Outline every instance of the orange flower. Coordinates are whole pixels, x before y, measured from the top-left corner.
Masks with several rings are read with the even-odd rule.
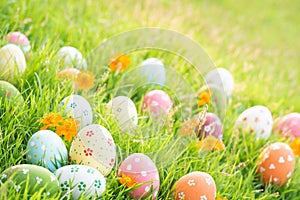
[[[217,200],[229,200],[226,198],[222,198],[218,197],[218,198],[215,199]]]
[[[39,122],[43,124],[46,125],[42,127],[41,130],[45,130],[52,127],[55,127],[61,124],[63,121],[64,120],[60,114],[52,113],[48,113],[50,114],[46,114],[38,121],[41,121]]]
[[[69,118],[65,120],[61,126],[57,126],[56,129],[56,133],[60,136],[64,136],[65,140],[71,142],[73,138],[77,133],[77,123],[73,118]]]
[[[131,187],[135,186],[137,184],[135,179],[129,175],[122,174],[122,178],[120,179],[120,183],[124,185],[125,185],[130,188]]]
[[[207,151],[214,150],[224,150],[225,148],[225,147],[224,143],[220,140],[219,141],[216,137],[209,135],[211,136],[208,136],[202,140],[198,141],[197,146],[199,149]]]
[[[119,54],[115,56],[114,56],[109,63],[109,66],[112,71],[121,71],[125,69],[129,66],[130,62],[130,60],[128,56],[124,54]]]
[[[296,156],[300,156],[300,138],[295,138],[290,145],[291,148]]]
[[[209,90],[204,90],[206,91],[202,91],[199,95],[200,100],[198,102],[198,106],[203,106],[201,105],[209,104],[211,102],[211,98],[212,92]]]
[[[80,72],[77,76],[75,80],[75,83],[78,88],[84,90],[88,90],[94,87],[94,84],[96,80],[95,77],[95,75],[91,72],[87,70],[84,70]]]

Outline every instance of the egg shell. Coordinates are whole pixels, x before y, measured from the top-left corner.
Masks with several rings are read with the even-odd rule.
[[[295,138],[299,138],[300,136],[300,113],[290,113],[282,118],[278,123],[275,128],[275,132],[276,131],[283,135],[283,136]]]
[[[141,70],[140,74],[142,77],[146,77],[148,83],[155,83],[163,86],[165,84],[166,78],[166,71],[164,65],[162,61],[156,58],[149,58],[145,60],[141,63],[140,70]]]
[[[120,96],[113,98],[108,104],[108,106],[112,113],[116,119],[121,130],[124,131],[133,131],[135,127],[136,127],[138,123],[138,119],[137,110],[135,106],[135,105],[131,99],[125,96]]]
[[[258,169],[257,173],[260,174],[264,183],[270,183],[274,184],[278,186],[282,186],[286,184],[291,177],[292,177],[295,165],[294,154],[291,148],[287,144],[280,142],[276,142],[266,147],[261,154],[259,158],[258,163],[257,165]]]
[[[168,94],[165,92],[161,90],[153,90],[148,92],[147,92],[144,98],[143,103],[143,110],[151,113],[154,118],[155,119],[159,119],[157,118],[163,117],[170,112],[171,109],[173,104]]]
[[[5,36],[5,38],[8,42],[16,45],[19,46],[24,53],[25,54],[29,52],[31,47],[30,45],[30,41],[29,40],[23,33],[19,32],[12,32]]]
[[[111,135],[108,130],[104,127],[96,124],[92,124],[81,129],[72,142],[69,155],[71,161],[77,164],[81,164],[93,167],[100,171],[106,177],[111,171],[114,165],[116,157],[116,147],[113,139]]]
[[[234,88],[234,81],[233,77],[230,72],[226,69],[222,68],[217,68],[207,73],[205,77],[205,80],[208,85],[211,84],[218,86],[219,88],[224,90],[227,95],[227,96],[231,96],[232,92]]]
[[[0,49],[0,78],[2,77],[3,79],[11,82],[15,82],[15,79],[17,75],[23,74],[26,68],[26,62],[25,57],[23,53],[19,47],[13,44],[8,44],[6,45]]]
[[[58,168],[62,166],[67,162],[68,158],[68,153],[65,145],[62,139],[55,133],[49,130],[41,130],[32,135],[27,144],[27,149],[26,156],[29,163],[43,166],[47,168],[51,171],[53,172]]]
[[[11,84],[9,82],[3,81],[0,80],[0,98],[2,103],[6,102],[4,101],[9,101],[14,102],[17,106],[17,104],[19,105],[23,104],[24,100],[18,89],[16,88]]]
[[[97,194],[99,196],[104,193],[104,192],[106,188],[106,181],[103,175],[96,169],[89,166],[81,165],[69,165],[58,169],[55,173],[56,177],[58,178],[61,189],[64,193],[71,191],[73,199],[79,199],[80,196],[93,196]]]
[[[244,131],[248,131],[256,133],[256,138],[258,138],[267,139],[271,133],[273,124],[273,120],[272,115],[270,111],[267,107],[259,105],[247,109],[243,112],[241,113],[236,122],[235,125],[236,128],[240,128]]]
[[[74,67],[80,69],[85,69],[87,68],[85,59],[83,57],[80,51],[74,47],[70,46],[64,46],[59,50],[57,54],[58,60],[62,61],[64,67]]]
[[[200,132],[198,134],[198,128],[196,128],[196,132],[198,137],[201,139],[205,138],[210,135],[211,135],[220,140],[222,140],[223,134],[222,122],[221,121],[218,116],[213,113],[211,113],[207,112],[205,117],[205,121],[202,127],[201,128]]]
[[[215,200],[216,196],[216,187],[214,179],[208,174],[204,172],[196,171],[185,175],[178,180],[175,184],[174,186],[175,192],[175,198],[176,200],[189,199],[194,200],[198,199],[203,200]]]
[[[78,127],[79,125],[79,130],[88,125],[92,124],[93,118],[92,109],[88,101],[83,97],[79,95],[72,95],[63,99],[60,104],[60,109],[63,109],[64,114],[68,115],[77,120],[79,121]]]
[[[142,185],[133,190],[130,194],[131,197],[137,199],[143,198],[147,197],[152,194],[152,197],[155,199],[159,190],[160,182],[158,170],[152,160],[147,156],[143,154],[139,153],[134,153],[127,157],[121,164],[118,171],[118,176],[121,177],[122,175],[129,176],[132,178],[134,178],[137,184],[142,184]],[[153,190],[151,193],[151,188],[153,188]]]
[[[1,174],[0,179],[0,188],[2,183],[5,184],[7,180],[9,180],[7,190],[14,190],[18,193],[23,194],[27,184],[28,186],[28,194],[29,196],[43,189],[42,194],[48,197],[54,196],[60,192],[59,183],[55,175],[48,170],[42,167],[36,165],[24,164],[13,166],[7,169]]]

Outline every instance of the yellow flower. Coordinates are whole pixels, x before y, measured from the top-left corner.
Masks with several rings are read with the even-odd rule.
[[[87,70],[84,70],[80,72],[77,76],[75,80],[75,83],[78,88],[84,90],[88,90],[94,87],[94,84],[96,80],[95,77],[95,75],[91,72]]]
[[[77,133],[77,123],[73,118],[69,118],[65,120],[61,126],[57,126],[56,129],[56,133],[60,136],[64,136],[65,140],[71,142],[73,138]]]
[[[50,114],[46,114],[38,121],[41,121],[39,122],[43,124],[46,125],[42,127],[41,130],[46,130],[46,129],[55,127],[59,125],[64,121],[63,117],[59,114],[53,113],[48,113]]]
[[[113,71],[121,71],[125,69],[129,66],[130,62],[130,60],[128,56],[124,54],[119,54],[115,56],[110,60],[109,65],[110,69]]]
[[[202,140],[198,141],[197,145],[199,149],[207,151],[214,150],[224,150],[225,148],[225,146],[223,142],[215,137],[210,135],[211,136],[208,136]]]
[[[222,198],[218,197],[218,198],[215,199],[217,200],[229,200],[226,198]]]
[[[132,177],[129,175],[122,174],[122,178],[119,180],[122,185],[126,185],[128,188],[132,187],[136,185],[136,180]]]
[[[209,90],[204,90],[206,91],[202,91],[199,95],[200,100],[198,102],[198,106],[203,106],[201,105],[209,104],[211,102],[211,98],[212,92]]]
[[[296,156],[300,156],[300,138],[295,138],[290,145],[291,148]]]

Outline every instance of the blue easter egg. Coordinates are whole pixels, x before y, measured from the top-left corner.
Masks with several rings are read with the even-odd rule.
[[[166,71],[164,65],[161,60],[160,60],[156,58],[149,58],[142,62],[141,66],[141,70],[142,76],[145,76],[147,80],[147,82],[150,82],[158,84],[162,86],[165,84],[166,78]]]

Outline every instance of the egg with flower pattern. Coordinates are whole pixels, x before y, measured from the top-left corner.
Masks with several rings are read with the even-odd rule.
[[[152,198],[156,199],[159,190],[160,182],[158,170],[152,160],[147,156],[143,154],[139,153],[134,153],[127,157],[121,164],[118,171],[118,175],[120,178],[120,182],[129,188],[133,187],[134,189],[131,191],[130,196],[135,199],[145,198],[152,195]],[[142,184],[137,187],[136,184]]]
[[[47,168],[51,171],[53,172],[58,168],[66,164],[66,163],[68,159],[68,153],[65,145],[62,139],[55,133],[49,130],[41,130],[32,135],[27,144],[27,149],[26,156],[29,163],[32,164],[40,165]]]
[[[77,200],[81,197],[89,198],[96,195],[99,196],[103,194],[106,188],[106,181],[103,175],[96,169],[92,167],[83,165],[69,165],[58,169],[55,173],[56,177],[58,178],[61,190],[66,194],[71,193],[73,198],[73,199]]]
[[[270,111],[267,107],[259,105],[246,109],[244,112],[241,113],[236,122],[235,125],[236,130],[240,130],[246,132],[255,133],[257,138],[267,139],[271,133],[273,124],[273,120],[272,115]]]
[[[27,195],[30,196],[34,194],[40,193],[46,198],[52,197],[58,194],[60,190],[59,187],[59,183],[55,175],[48,170],[42,167],[36,165],[24,164],[13,166],[4,171],[0,176],[0,188],[3,189],[0,193],[7,191],[16,191],[17,193],[24,194],[25,190],[27,191]],[[1,187],[2,183],[6,185],[6,187]]]
[[[290,113],[279,120],[278,124],[275,127],[275,131],[279,132],[281,134],[287,137],[300,138],[300,113]]]
[[[292,177],[295,165],[294,154],[292,150],[289,145],[286,144],[281,142],[277,142],[272,144],[271,144],[265,148],[263,150],[259,158],[257,166],[258,171],[257,172],[261,177],[262,181],[265,183],[271,183],[277,186],[282,186],[286,184],[291,177]]]
[[[213,136],[218,139],[222,141],[223,133],[222,123],[218,116],[213,113],[206,113],[205,118],[204,124],[202,126],[200,130],[199,131],[197,126],[196,130],[197,136],[201,139],[205,138],[209,136]]]
[[[6,39],[9,43],[14,44],[20,47],[24,54],[27,54],[30,50],[31,48],[29,39],[24,34],[20,32],[12,32],[5,36]]]
[[[204,172],[196,171],[185,175],[178,180],[174,185],[175,196],[175,200],[191,199],[204,200],[215,200],[216,196],[216,186],[213,178],[208,174]]]
[[[116,157],[116,147],[113,139],[111,135],[108,130],[104,127],[100,125],[96,124],[92,124],[81,129],[74,139],[71,145],[70,149],[70,153],[69,153],[71,161],[77,164],[82,164],[93,167],[100,171],[106,177],[111,171],[114,165]]]

